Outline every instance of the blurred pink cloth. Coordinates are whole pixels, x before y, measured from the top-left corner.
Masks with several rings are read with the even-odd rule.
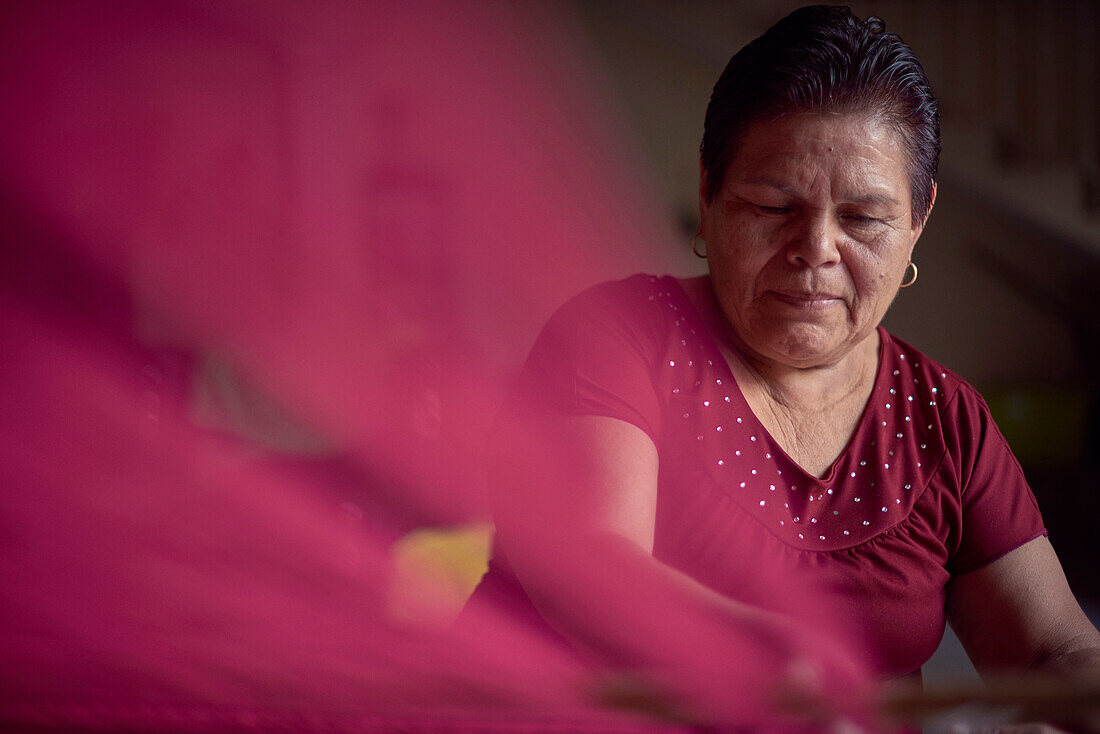
[[[480,451],[509,374],[555,301],[623,269],[661,228],[588,79],[585,53],[566,15],[545,4],[418,2],[79,2],[5,3],[0,16],[0,198],[7,223],[0,275],[0,332],[7,350],[0,364],[0,658],[0,726],[108,730],[451,729],[611,731],[668,727],[633,704],[609,705],[603,682],[622,673],[572,658],[490,608],[465,633],[410,628],[385,613],[390,541],[412,526],[458,522],[486,515]],[[677,677],[715,721],[772,720],[751,639],[655,588],[652,609],[607,589],[632,579],[566,545],[545,548],[611,626],[657,629],[666,671],[649,679],[653,691]],[[254,439],[246,424],[205,420],[195,404],[207,365],[220,364],[258,411],[283,417],[300,455]],[[708,671],[726,670],[744,653],[737,679],[719,680]],[[350,523],[345,500],[363,511]]]

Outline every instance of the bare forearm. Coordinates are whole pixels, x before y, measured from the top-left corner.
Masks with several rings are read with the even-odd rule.
[[[792,622],[782,616],[724,596],[655,558],[633,542],[615,533],[587,533],[572,543],[579,557],[600,559],[589,569],[572,569],[566,574],[556,559],[548,570],[528,555],[532,549],[517,549],[509,553],[518,569],[522,584],[543,616],[562,634],[613,659],[636,660],[653,650],[652,642],[637,629],[625,629],[614,607],[650,608],[658,595],[711,624],[737,630],[750,630],[755,634],[772,633],[783,642],[788,636],[779,633],[790,628]],[[672,621],[651,613],[631,618],[632,623],[667,631]],[[586,575],[592,575],[596,585],[587,586],[580,581]]]

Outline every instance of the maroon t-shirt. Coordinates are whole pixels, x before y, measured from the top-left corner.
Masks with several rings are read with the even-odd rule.
[[[530,405],[558,414],[608,416],[636,425],[652,439],[660,456],[654,556],[718,591],[751,603],[753,559],[767,553],[796,579],[806,573],[839,602],[840,623],[858,641],[870,668],[886,678],[916,672],[938,647],[945,625],[945,585],[953,575],[975,571],[1045,532],[1038,508],[1021,470],[979,394],[962,379],[880,328],[881,352],[873,392],[850,442],[822,480],[805,473],[775,442],[750,410],[713,338],[675,278],[639,275],[584,291],[561,308],[544,328],[523,369],[514,407]]]

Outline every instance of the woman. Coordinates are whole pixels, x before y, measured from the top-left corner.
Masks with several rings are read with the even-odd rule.
[[[709,277],[685,280],[640,276],[598,287],[572,300],[548,323],[523,371],[517,405],[539,401],[539,422],[572,448],[570,476],[580,523],[623,541],[616,563],[634,553],[652,554],[662,572],[705,596],[715,591],[739,610],[768,607],[766,594],[754,595],[751,563],[769,557],[791,578],[811,577],[838,605],[830,616],[862,651],[852,653],[880,679],[916,674],[937,647],[949,620],[980,672],[1047,670],[1092,679],[1100,674],[1100,638],[1071,595],[1024,477],[981,397],[962,379],[878,326],[898,290],[918,278],[912,254],[935,201],[940,132],[936,102],[918,60],[877,18],[860,21],[846,8],[818,7],[797,10],[734,56],[713,90],[701,148],[700,228],[692,247],[709,261]],[[480,592],[481,598],[515,598],[512,569],[544,615],[569,637],[585,637],[582,610],[547,593],[519,532],[521,505],[503,507],[497,524],[511,566],[498,557]]]

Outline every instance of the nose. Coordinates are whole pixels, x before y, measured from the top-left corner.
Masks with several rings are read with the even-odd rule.
[[[839,263],[840,255],[837,243],[841,233],[830,221],[828,216],[815,213],[806,213],[792,228],[786,250],[787,261],[798,267],[815,268]]]

